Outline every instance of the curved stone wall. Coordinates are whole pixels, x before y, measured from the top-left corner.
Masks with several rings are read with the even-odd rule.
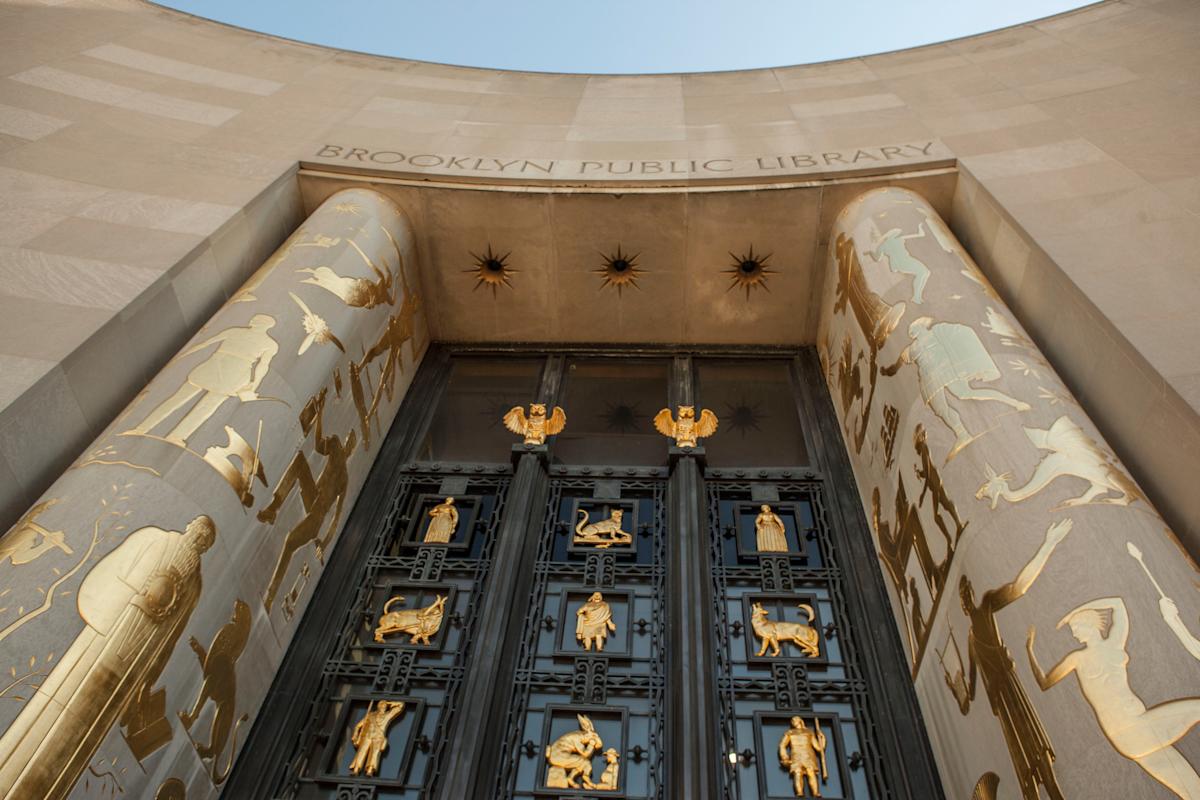
[[[1180,738],[1200,720],[1200,627],[1195,566],[1065,386],[935,211],[914,192],[892,188],[870,191],[845,206],[834,226],[818,346],[880,557],[948,797],[1120,796],[1129,798],[1200,797],[1200,742]]]
[[[322,204],[0,541],[0,779],[0,797],[80,797],[149,796],[164,785],[193,799],[215,795],[267,690],[287,644],[419,361],[427,336],[417,296],[411,287],[414,240],[408,221],[391,202],[374,192],[348,189]]]

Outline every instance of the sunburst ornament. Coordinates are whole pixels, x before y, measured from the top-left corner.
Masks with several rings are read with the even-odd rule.
[[[763,410],[761,402],[752,401],[744,397],[734,403],[726,403],[725,411],[721,418],[728,421],[730,428],[739,432],[743,439],[751,431],[761,431],[760,424],[766,420],[767,415]]]
[[[645,271],[637,262],[638,254],[629,255],[624,253],[619,244],[615,253],[610,255],[600,254],[605,261],[602,265],[593,271],[603,277],[601,289],[608,286],[614,286],[620,295],[624,287],[629,286],[640,289],[636,281]]]
[[[606,402],[606,407],[600,416],[604,421],[606,430],[615,433],[635,433],[638,429],[642,415],[637,405],[624,402],[622,399],[614,402]]]
[[[475,275],[477,281],[475,287],[476,291],[480,286],[490,287],[494,297],[498,287],[502,286],[513,287],[510,277],[518,272],[506,263],[512,252],[501,255],[495,254],[489,244],[485,252],[481,255],[470,253],[475,262],[475,266],[463,271]]]
[[[737,288],[745,288],[747,301],[750,296],[751,289],[760,288],[769,291],[767,284],[768,276],[777,272],[768,266],[772,254],[760,255],[755,253],[752,244],[747,253],[742,255],[729,254],[733,261],[732,265],[723,272],[731,276],[731,283],[727,291]]]

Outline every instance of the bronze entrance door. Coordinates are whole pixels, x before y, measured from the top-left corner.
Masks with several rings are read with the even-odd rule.
[[[226,789],[233,797],[308,798],[743,798],[930,798],[941,797],[872,546],[813,352],[524,351],[434,347],[427,356],[297,631]]]

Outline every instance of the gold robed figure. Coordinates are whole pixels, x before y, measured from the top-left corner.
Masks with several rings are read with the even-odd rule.
[[[0,797],[47,800],[67,797],[114,723],[120,722],[131,750],[140,760],[171,739],[171,728],[165,718],[165,691],[153,689],[201,595],[201,557],[215,541],[216,530],[209,516],[197,516],[181,533],[147,525],[133,532],[92,567],[77,591],[77,609],[85,626],[0,739]]]
[[[756,535],[756,543],[758,551],[779,552],[788,552],[788,547],[786,536],[786,530],[782,519],[775,513],[769,505],[763,504],[755,521]]]
[[[549,765],[546,777],[546,788],[581,788],[577,781],[581,780],[583,788],[593,789],[596,785],[591,781],[592,755],[603,746],[603,741],[594,728],[592,721],[586,715],[578,714],[577,719],[581,729],[563,734],[550,745],[545,754],[546,759]]]
[[[431,509],[427,513],[431,520],[424,536],[424,543],[436,543],[445,544],[451,541],[458,525],[459,515],[454,505],[454,497],[447,497],[444,502]]]
[[[363,774],[370,776],[378,775],[382,755],[388,746],[388,730],[393,721],[404,711],[405,703],[401,701],[380,700],[369,704],[366,714],[355,726],[351,735],[351,743],[356,749],[356,754],[350,766],[351,773],[357,775]]]
[[[596,651],[602,651],[608,634],[616,631],[616,626],[612,619],[612,613],[610,605],[604,600],[601,592],[594,592],[583,606],[578,609],[575,635],[577,640],[581,642],[585,650],[591,650],[594,643]]]
[[[814,730],[810,730],[800,716],[793,716],[790,721],[791,726],[782,736],[779,743],[779,756],[781,764],[787,769],[793,781],[795,796],[802,798],[807,796],[806,791],[811,790],[813,797],[821,797],[819,778],[821,784],[827,780],[827,766],[825,752],[827,744],[825,734],[821,731],[819,721],[814,719]]]

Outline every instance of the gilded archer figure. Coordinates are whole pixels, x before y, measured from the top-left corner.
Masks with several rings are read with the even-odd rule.
[[[432,543],[445,544],[451,541],[457,528],[459,520],[459,514],[454,505],[454,497],[447,497],[442,503],[429,510],[427,514],[430,518],[430,522],[426,530],[423,541],[427,544]]]
[[[762,504],[755,521],[757,550],[767,552],[787,552],[789,547],[786,538],[786,531],[783,521],[772,509],[770,505]]]
[[[1028,800],[1040,800],[1039,787],[1044,787],[1050,800],[1065,800],[1054,772],[1055,753],[1047,735],[1017,676],[1015,663],[1001,636],[996,619],[997,613],[1026,594],[1042,571],[1054,549],[1070,532],[1073,522],[1069,519],[1051,525],[1047,530],[1042,546],[1012,582],[985,592],[977,603],[971,582],[965,574],[960,580],[960,596],[963,610],[970,621],[968,648],[968,675],[964,678],[961,669],[953,676],[945,671],[945,681],[958,702],[961,713],[966,715],[976,695],[977,678],[980,674],[992,713],[998,718],[1020,786],[1022,797]]]
[[[1069,612],[1056,626],[1069,625],[1073,637],[1084,646],[1070,652],[1047,673],[1043,671],[1035,655],[1035,628],[1029,628],[1026,648],[1032,670],[1040,688],[1046,691],[1074,672],[1084,698],[1092,708],[1102,732],[1120,754],[1136,763],[1160,783],[1183,799],[1200,798],[1200,774],[1173,745],[1200,722],[1200,698],[1186,698],[1161,703],[1150,708],[1135,694],[1129,683],[1127,642],[1130,628],[1128,612],[1122,598],[1110,597],[1090,601]]]

